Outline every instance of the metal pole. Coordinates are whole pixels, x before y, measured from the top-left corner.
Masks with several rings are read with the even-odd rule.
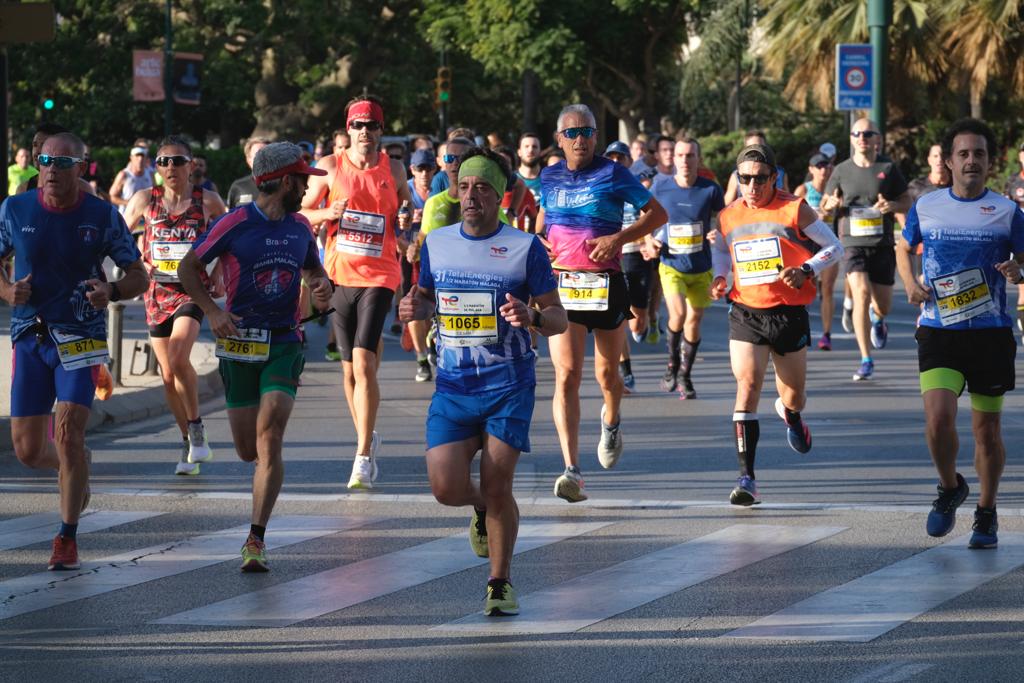
[[[872,47],[873,69],[871,119],[875,121],[884,137],[886,130],[886,119],[887,113],[886,98],[886,78],[888,50],[888,29],[892,22],[892,0],[868,0],[868,21],[870,40]]]
[[[123,386],[122,377],[123,345],[123,318],[124,304],[120,302],[109,303],[109,334],[110,338],[109,351],[111,364],[110,369],[114,384],[117,388]]]
[[[173,80],[173,53],[172,0],[166,0],[165,29],[165,62],[164,67],[165,109],[164,116],[165,136],[171,136],[173,125],[173,96],[172,92]]]

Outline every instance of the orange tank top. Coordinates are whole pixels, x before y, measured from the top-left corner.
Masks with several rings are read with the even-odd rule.
[[[394,229],[398,208],[398,196],[390,166],[390,157],[380,152],[377,166],[365,170],[357,168],[349,159],[346,153],[335,154],[336,168],[327,203],[347,198],[347,207],[342,219],[329,225],[325,247],[325,269],[336,284],[351,287],[384,287],[394,290],[400,286],[401,272],[397,254],[397,242]]]
[[[720,229],[730,253],[733,266],[733,287],[729,294],[730,300],[752,308],[764,309],[782,305],[807,305],[814,300],[817,291],[812,281],[808,280],[800,289],[791,288],[781,280],[780,273],[786,267],[799,267],[818,250],[818,245],[808,238],[798,226],[799,209],[804,200],[778,189],[771,202],[763,207],[751,208],[741,199],[737,199],[719,214]]]

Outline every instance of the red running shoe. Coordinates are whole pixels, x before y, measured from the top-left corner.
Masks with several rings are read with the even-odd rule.
[[[48,565],[48,570],[76,570],[80,568],[78,556],[76,539],[57,535],[53,541],[53,552]]]

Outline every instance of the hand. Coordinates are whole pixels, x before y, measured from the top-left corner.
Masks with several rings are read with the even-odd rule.
[[[878,194],[878,197],[874,208],[881,212],[883,214],[892,213],[893,209],[892,205],[888,200],[884,198],[882,194]]]
[[[329,308],[334,289],[329,279],[322,277],[312,279],[310,290],[316,306],[318,310],[323,311]]]
[[[651,261],[659,258],[661,244],[655,240],[645,241],[641,247],[640,253],[646,261]]]
[[[1012,259],[995,265],[995,269],[1001,273],[1008,281],[1014,284],[1019,284],[1022,280],[1022,273],[1020,264],[1016,261]]]
[[[407,322],[424,319],[428,316],[425,307],[425,303],[419,292],[418,284],[413,284],[406,295],[400,300],[398,312],[400,322]]]
[[[525,303],[517,299],[510,293],[506,293],[506,303],[499,307],[499,312],[511,326],[525,328],[529,327],[531,315],[530,310]]]
[[[843,201],[838,188],[831,194],[826,194],[822,196],[819,207],[820,210],[829,213],[833,212],[836,208],[842,206]]]
[[[707,235],[707,240],[713,247],[721,237],[721,235],[718,229],[714,229],[709,231]]]
[[[710,288],[710,295],[713,300],[720,300],[725,295],[727,286],[726,277],[718,276],[714,278]]]
[[[612,260],[618,256],[621,250],[621,241],[619,236],[621,233],[599,237],[586,240],[586,245],[592,249],[588,257],[596,263]]]
[[[800,268],[792,267],[787,267],[780,272],[780,279],[787,285],[795,289],[800,289],[808,278]]]
[[[242,320],[242,317],[225,311],[217,307],[215,311],[207,316],[210,327],[214,334],[218,338],[223,338],[235,336],[239,334],[236,324]]]
[[[210,292],[211,298],[217,299],[226,295],[226,289],[223,278],[222,276],[213,276],[210,281]]]
[[[403,231],[407,231],[411,225],[411,212],[399,212],[398,217],[398,228]]]
[[[101,310],[109,304],[109,298],[113,288],[110,284],[94,278],[84,282],[89,286],[90,290],[86,292],[86,297],[92,306],[97,310]]]
[[[405,253],[407,261],[410,263],[416,262],[415,261],[418,256],[419,247],[418,240],[414,239],[409,243]]]
[[[422,222],[423,212],[423,208],[417,208],[413,210],[412,215],[412,219],[413,223],[417,223],[417,224]]]
[[[906,288],[908,302],[915,305],[923,304],[932,298],[932,293],[930,288],[915,282],[911,286]]]
[[[7,297],[4,298],[12,305],[22,305],[28,302],[31,295],[31,284],[32,274],[30,273],[23,278],[12,283],[7,290]]]
[[[328,211],[327,219],[332,221],[339,220],[343,214],[347,206],[347,199],[339,199],[341,200],[336,200],[325,209]]]

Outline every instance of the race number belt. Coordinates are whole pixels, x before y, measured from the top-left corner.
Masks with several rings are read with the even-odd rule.
[[[609,290],[609,275],[605,273],[598,273],[574,271],[560,271],[558,275],[558,285],[559,293],[563,306],[566,310],[589,311],[604,311],[608,310]]]
[[[780,240],[777,236],[737,241],[733,245],[733,255],[738,281],[741,286],[768,284],[776,282],[783,267]]]
[[[678,255],[698,253],[703,250],[703,223],[685,223],[683,224],[669,224],[668,229],[668,250],[671,255]]]
[[[990,290],[980,269],[972,268],[952,274],[942,276],[932,279],[932,286],[935,293],[937,309],[942,326],[947,326],[964,321],[993,310],[994,306]]]
[[[268,360],[270,351],[270,331],[266,329],[252,328],[242,328],[238,330],[238,335],[224,338],[217,338],[215,353],[216,357],[227,360],[255,363]]]
[[[173,242],[161,241],[151,243],[151,258],[155,269],[153,275],[154,280],[161,282],[179,282],[177,271],[180,263],[192,246],[190,242]]]
[[[883,223],[883,217],[880,211],[873,208],[851,208],[849,219],[849,232],[851,237],[878,237],[882,235],[884,230]]]
[[[438,290],[436,295],[438,331],[445,345],[455,347],[470,347],[498,343],[498,335],[495,296],[495,291]]]
[[[383,250],[386,222],[384,215],[346,209],[339,221],[339,225],[335,247],[337,252],[363,256],[381,257]]]
[[[51,329],[50,334],[56,345],[63,370],[70,371],[106,363],[109,357],[107,344],[106,340],[88,338],[77,335],[67,334]]]

